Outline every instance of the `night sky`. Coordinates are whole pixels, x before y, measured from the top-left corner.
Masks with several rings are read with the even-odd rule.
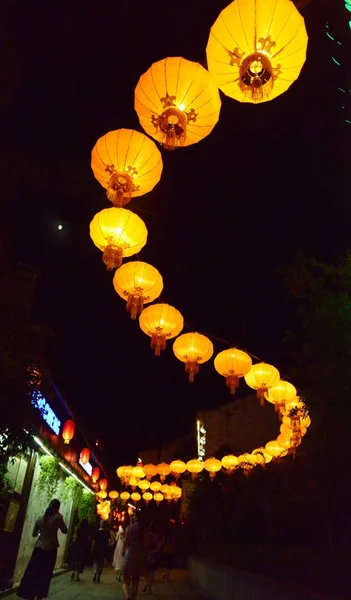
[[[132,459],[137,451],[190,430],[197,410],[225,403],[232,399],[211,362],[202,367],[194,385],[188,384],[183,364],[174,359],[171,342],[161,358],[154,358],[148,337],[129,319],[124,303],[113,290],[112,276],[101,262],[102,255],[89,238],[89,223],[96,212],[110,205],[90,168],[90,152],[99,136],[122,127],[141,130],[134,108],[134,89],[140,76],[154,62],[168,56],[182,56],[205,65],[205,49],[211,25],[228,2],[224,0],[211,1],[206,9],[203,0],[160,1],[24,3],[4,2],[1,37],[5,55],[4,82],[1,88],[2,125],[3,215],[17,259],[36,265],[41,273],[34,319],[53,328],[54,337],[49,345],[47,359],[53,379],[91,436],[100,436],[105,444],[105,462],[112,467]],[[289,346],[283,340],[286,329],[294,325],[292,306],[277,268],[292,260],[298,248],[328,261],[348,249],[351,229],[347,152],[351,127],[343,122],[338,93],[338,73],[331,59],[332,46],[325,34],[325,20],[342,23],[347,37],[347,15],[342,0],[325,3],[315,0],[304,11],[309,37],[308,59],[298,81],[278,99],[258,106],[240,104],[222,95],[221,119],[209,137],[194,146],[169,153],[163,150],[164,170],[162,179],[153,192],[131,202],[128,207],[144,219],[149,232],[148,242],[139,257],[160,269],[165,285],[161,300],[181,310],[188,328],[224,339],[276,365],[284,374],[292,365]],[[216,353],[226,347],[214,340]]]

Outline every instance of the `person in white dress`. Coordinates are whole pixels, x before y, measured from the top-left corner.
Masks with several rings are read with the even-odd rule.
[[[116,577],[117,581],[121,581],[121,571],[123,560],[123,550],[125,538],[125,528],[123,524],[121,524],[117,533],[116,540],[116,544],[114,552],[113,560],[112,565],[116,573]]]

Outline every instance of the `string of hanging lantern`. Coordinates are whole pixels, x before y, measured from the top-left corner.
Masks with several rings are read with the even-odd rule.
[[[233,395],[242,378],[249,387],[256,390],[261,405],[266,401],[274,404],[282,422],[278,438],[255,450],[237,457],[209,458],[203,463],[194,459],[188,462],[182,473],[188,471],[194,478],[204,467],[212,479],[221,468],[229,472],[241,466],[245,471],[295,451],[310,423],[307,408],[292,384],[280,379],[279,369],[262,361],[256,356],[221,339],[194,331],[183,333],[184,317],[175,307],[164,303],[151,303],[159,298],[163,288],[163,277],[155,267],[139,260],[123,264],[123,259],[137,255],[147,242],[148,233],[144,221],[133,212],[124,208],[133,198],[150,192],[160,180],[163,168],[162,156],[154,141],[142,133],[126,128],[106,133],[97,141],[92,151],[91,165],[95,177],[106,190],[106,196],[114,205],[97,213],[89,225],[92,242],[103,252],[103,261],[108,270],[115,270],[113,285],[117,294],[126,301],[126,308],[134,321],[138,318],[141,330],[150,337],[151,347],[158,357],[165,348],[167,341],[174,339],[173,351],[177,359],[184,363],[190,382],[194,380],[201,366],[213,358],[214,350],[212,339],[229,346],[214,357],[214,369],[226,379],[226,384]],[[219,120],[221,101],[218,88],[228,96],[241,102],[259,103],[274,99],[287,90],[298,77],[305,61],[308,39],[303,18],[290,0],[234,0],[220,13],[211,30],[206,50],[208,71],[199,64],[180,57],[165,58],[153,64],[140,78],[135,90],[135,109],[143,129],[167,151],[197,143],[209,135]],[[172,471],[170,466],[163,464],[163,472],[158,466],[146,465],[143,476],[134,474],[135,482],[160,474],[162,482]],[[123,482],[130,480],[129,466],[117,469]],[[111,500],[102,499],[101,514],[109,514]],[[159,488],[154,491],[153,499],[159,503],[164,497]],[[145,502],[151,501],[150,493],[143,483]],[[121,501],[128,501],[129,491],[120,493]],[[133,501],[141,500],[139,492],[133,492]]]

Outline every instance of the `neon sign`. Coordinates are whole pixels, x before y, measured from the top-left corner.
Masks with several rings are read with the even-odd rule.
[[[351,0],[344,0],[346,11],[347,9],[350,13],[351,11]],[[349,21],[349,26],[351,30],[351,21]]]
[[[83,464],[79,458],[79,464],[87,473],[90,477],[92,474],[92,470],[93,468],[90,462]]]
[[[61,422],[56,415],[42,394],[39,390],[33,390],[32,395],[31,404],[40,411],[43,419],[53,432],[58,436],[60,432]]]

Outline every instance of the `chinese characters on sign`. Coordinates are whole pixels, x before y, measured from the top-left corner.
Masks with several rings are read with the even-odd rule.
[[[61,422],[56,415],[48,403],[39,390],[34,390],[32,393],[32,399],[31,401],[32,405],[39,409],[41,413],[43,419],[54,433],[58,436],[60,432]]]
[[[198,460],[203,461],[206,453],[206,430],[203,423],[199,420],[197,420],[197,442],[198,456]]]

